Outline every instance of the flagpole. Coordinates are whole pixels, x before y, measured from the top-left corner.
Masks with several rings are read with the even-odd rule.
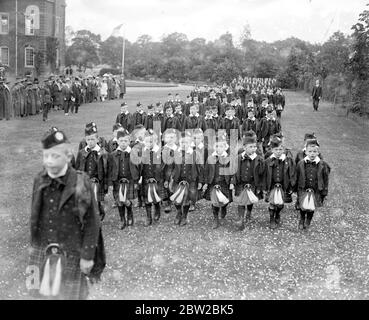
[[[123,43],[122,58],[122,75],[124,78],[124,72],[125,56],[125,31],[124,29],[123,38]]]

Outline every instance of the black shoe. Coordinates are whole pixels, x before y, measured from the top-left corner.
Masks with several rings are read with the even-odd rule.
[[[237,227],[238,230],[241,231],[245,229],[245,223],[244,214],[245,210],[244,207],[238,207],[238,219],[236,223]]]
[[[278,227],[280,224],[280,212],[276,212],[275,215],[275,222],[277,225]]]
[[[246,212],[245,223],[248,224],[251,222],[251,211],[248,211]]]
[[[221,219],[225,219],[225,218],[227,214],[227,208],[226,207],[222,207],[221,210]]]
[[[132,207],[127,207],[127,226],[133,226],[134,224],[134,220]]]
[[[155,205],[154,211],[155,209],[154,217],[154,221],[157,222],[160,220],[161,213],[160,210],[160,205]]]
[[[306,221],[305,223],[305,227],[306,231],[308,231],[310,227],[313,216],[313,213],[307,213]]]
[[[125,215],[125,207],[118,207],[120,218],[121,222],[120,223],[120,227],[119,225],[120,230],[121,230],[125,229],[127,225]]]
[[[275,229],[277,226],[275,220],[275,212],[273,210],[269,210],[270,214],[270,227],[271,229]]]
[[[220,208],[215,207],[211,208],[213,209],[213,218],[214,216],[212,227],[213,229],[217,229],[219,226],[219,210]]]
[[[182,212],[182,208],[180,207],[176,207],[177,211],[177,212],[174,222],[175,225],[180,225],[181,221]]]
[[[184,208],[183,206],[183,211],[180,224],[182,226],[188,225],[186,224],[188,223],[187,218],[189,210],[189,206],[185,206]]]
[[[146,219],[145,226],[147,227],[151,225],[152,225],[152,207],[150,206],[146,206]]]

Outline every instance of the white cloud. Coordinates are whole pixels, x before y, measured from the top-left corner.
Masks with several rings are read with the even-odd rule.
[[[202,36],[208,40],[214,40],[227,31],[231,32],[236,40],[247,22],[251,27],[252,35],[256,40],[274,41],[293,36],[312,42],[324,42],[326,33],[328,38],[333,32],[339,29],[346,33],[350,33],[350,27],[357,21],[359,13],[365,9],[366,0],[318,0],[211,0],[136,0],[132,1],[110,0],[67,0],[67,25],[73,26],[73,30],[88,29],[95,33],[101,34],[103,39],[109,36],[114,27],[124,22],[126,26],[126,37],[131,41],[135,41],[141,34],[148,34],[158,41],[162,35],[177,32],[185,33],[191,39]]]

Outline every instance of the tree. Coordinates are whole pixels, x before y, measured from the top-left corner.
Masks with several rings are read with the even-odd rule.
[[[66,55],[66,65],[77,65],[81,70],[81,67],[86,67],[90,65],[97,65],[100,61],[98,54],[98,52],[101,42],[101,36],[93,33],[87,30],[81,30],[76,32],[75,36],[72,40],[72,45],[67,48]]]
[[[107,64],[114,68],[117,68],[122,66],[122,60],[123,42],[123,38],[121,37],[110,37],[101,43],[100,49],[100,53],[101,61],[103,64]]]

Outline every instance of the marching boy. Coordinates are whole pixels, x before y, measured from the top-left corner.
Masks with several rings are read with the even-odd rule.
[[[164,125],[165,115],[163,110],[163,106],[161,102],[157,102],[159,103],[156,103],[155,108],[154,121],[160,121],[161,131],[162,132],[164,132]]]
[[[136,125],[144,125],[144,120],[146,116],[146,114],[143,109],[143,105],[139,102],[136,106],[136,110],[132,115],[132,124],[131,122],[132,128],[135,128]]]
[[[168,129],[175,129],[179,131],[181,131],[182,130],[181,125],[178,118],[174,116],[172,104],[168,103],[164,108],[165,115],[163,128],[163,132],[164,132]]]
[[[239,220],[237,224],[240,231],[244,229],[246,224],[250,222],[253,205],[259,201],[258,196],[263,188],[264,162],[261,156],[256,154],[257,148],[257,140],[253,130],[245,133],[243,140],[243,147],[244,151],[238,156],[238,165],[236,174],[232,176],[230,188],[231,190],[235,190],[234,202],[238,205],[238,214]],[[246,219],[245,216],[245,210],[246,212]]]
[[[147,106],[147,113],[145,117],[144,116],[144,120],[143,124],[146,130],[155,128],[154,127],[154,106],[151,104]]]
[[[164,174],[164,187],[166,195],[164,199],[163,199],[166,204],[164,211],[165,213],[169,213],[171,210],[171,203],[170,198],[173,188],[172,190],[173,180],[172,182],[174,168],[175,164],[174,162],[175,156],[175,151],[176,153],[178,148],[177,144],[177,136],[178,132],[174,129],[167,129],[164,133],[163,137],[164,139],[164,146],[162,150],[162,159],[163,165],[162,170]]]
[[[231,130],[236,130],[237,133],[235,138],[237,139],[237,142],[240,137],[240,120],[236,117],[235,116],[235,109],[233,105],[229,104],[228,104],[225,109],[225,116],[222,121],[221,128],[218,129],[224,129],[227,135],[227,141],[229,142],[231,138],[234,138],[231,134]]]
[[[219,213],[221,210],[221,219],[225,219],[227,212],[227,206],[232,200],[232,195],[229,188],[231,176],[227,170],[229,169],[230,163],[227,151],[228,145],[225,136],[219,136],[214,145],[214,151],[210,156],[205,166],[203,191],[205,192],[205,200],[211,201],[213,216],[213,229],[217,229],[219,226]]]
[[[307,141],[311,139],[316,140],[317,140],[315,133],[306,133],[304,137],[304,146],[297,154],[295,159],[295,163],[296,167],[297,165],[301,160],[305,159],[307,155],[306,152],[306,147]],[[297,193],[297,197],[295,205],[295,209],[297,210],[301,209],[299,207],[299,193]],[[321,160],[323,160],[323,157],[320,152],[319,155],[318,155]]]
[[[132,115],[128,110],[128,106],[126,102],[122,102],[120,109],[120,113],[117,115],[116,120],[115,122],[121,124],[123,128],[127,130],[131,133],[134,127],[133,125],[132,127]]]
[[[286,156],[284,147],[280,138],[274,137],[270,142],[272,154],[265,162],[264,181],[264,189],[267,193],[266,200],[269,204],[270,222],[270,228],[274,229],[278,227],[280,223],[280,213],[284,207],[285,199],[285,192],[292,190],[295,184],[295,165],[293,159]]]
[[[257,128],[258,140],[262,143],[263,153],[266,153],[270,139],[271,136],[280,132],[282,128],[280,123],[274,116],[274,111],[272,106],[268,106],[266,110],[266,116],[260,120],[259,125]]]
[[[138,187],[139,173],[139,167],[132,162],[130,158],[130,154],[131,150],[130,146],[130,136],[127,130],[122,130],[117,133],[118,148],[110,155],[108,163],[109,184],[113,186],[113,195],[117,205],[121,222],[120,229],[122,230],[127,226],[133,226],[134,222],[132,206],[131,200],[136,198],[136,191]],[[126,212],[127,214],[127,220],[126,217]]]
[[[53,127],[42,138],[44,170],[37,175],[34,181],[33,189],[30,224],[31,228],[31,245],[29,266],[38,268],[41,273],[39,289],[30,289],[31,296],[65,300],[86,299],[88,295],[88,289],[87,278],[83,275],[89,275],[94,265],[94,260],[99,234],[100,224],[97,206],[88,176],[84,173],[75,170],[69,164],[71,157],[71,149],[65,134]]]
[[[108,149],[108,144],[105,138],[101,136],[98,136],[98,140],[97,144],[102,148],[106,150]],[[92,128],[96,128],[96,133],[97,131],[97,127],[96,123],[92,122],[91,123],[87,123],[85,127],[85,131],[88,130],[92,130]],[[79,151],[85,148],[87,145],[86,139],[85,138],[80,141],[78,148]]]
[[[186,117],[184,126],[184,130],[189,129],[194,129],[199,128],[203,130],[203,132],[205,132],[207,128],[206,126],[206,122],[205,122],[203,117],[198,113],[199,106],[198,104],[194,104],[190,106],[190,113],[188,117]]]
[[[328,193],[329,175],[331,170],[329,165],[319,157],[319,145],[318,140],[313,139],[306,141],[306,157],[297,164],[296,171],[296,189],[298,194],[300,213],[299,230],[308,230],[314,215],[314,213],[317,207],[321,207]]]
[[[106,152],[110,153],[114,152],[118,147],[118,143],[117,136],[118,131],[123,130],[124,130],[121,124],[119,123],[117,123],[113,125],[113,137],[112,139],[108,141],[107,148]]]
[[[186,133],[182,133],[180,140],[180,149],[176,154],[176,158],[173,176],[173,188],[174,192],[170,199],[174,202],[177,212],[174,224],[183,226],[187,224],[187,218],[191,203],[196,203],[198,190],[201,190],[202,186],[200,179],[200,173],[197,162],[195,153],[192,147],[192,140],[190,132],[187,131]]]
[[[247,119],[245,119],[242,125],[241,130],[241,137],[247,132],[251,130],[252,131],[255,133],[257,132],[257,120],[255,116],[254,108],[252,107],[248,107],[247,110]]]
[[[80,150],[78,153],[76,161],[76,169],[82,171],[86,172],[90,178],[93,187],[95,198],[98,204],[99,209],[101,218],[102,221],[105,216],[105,212],[103,204],[105,194],[108,192],[107,169],[105,162],[107,163],[107,159],[108,155],[105,149],[101,148],[98,143],[99,139],[97,129],[94,125],[89,127],[86,127],[85,132],[86,147]]]
[[[184,123],[186,118],[185,114],[182,111],[182,105],[180,103],[176,102],[174,105],[175,111],[174,116],[178,118],[180,126],[180,131],[183,131],[184,127]]]
[[[147,217],[145,226],[149,226],[152,225],[152,221],[158,222],[161,215],[160,209],[160,204],[165,195],[163,183],[164,176],[163,174],[161,160],[161,149],[157,142],[158,138],[153,130],[150,129],[146,131],[144,139],[144,147],[142,151],[142,156],[140,168],[140,175],[142,178],[142,184],[143,198],[145,205]],[[152,205],[154,205],[154,219],[152,219]],[[133,163],[137,165],[137,160]]]

